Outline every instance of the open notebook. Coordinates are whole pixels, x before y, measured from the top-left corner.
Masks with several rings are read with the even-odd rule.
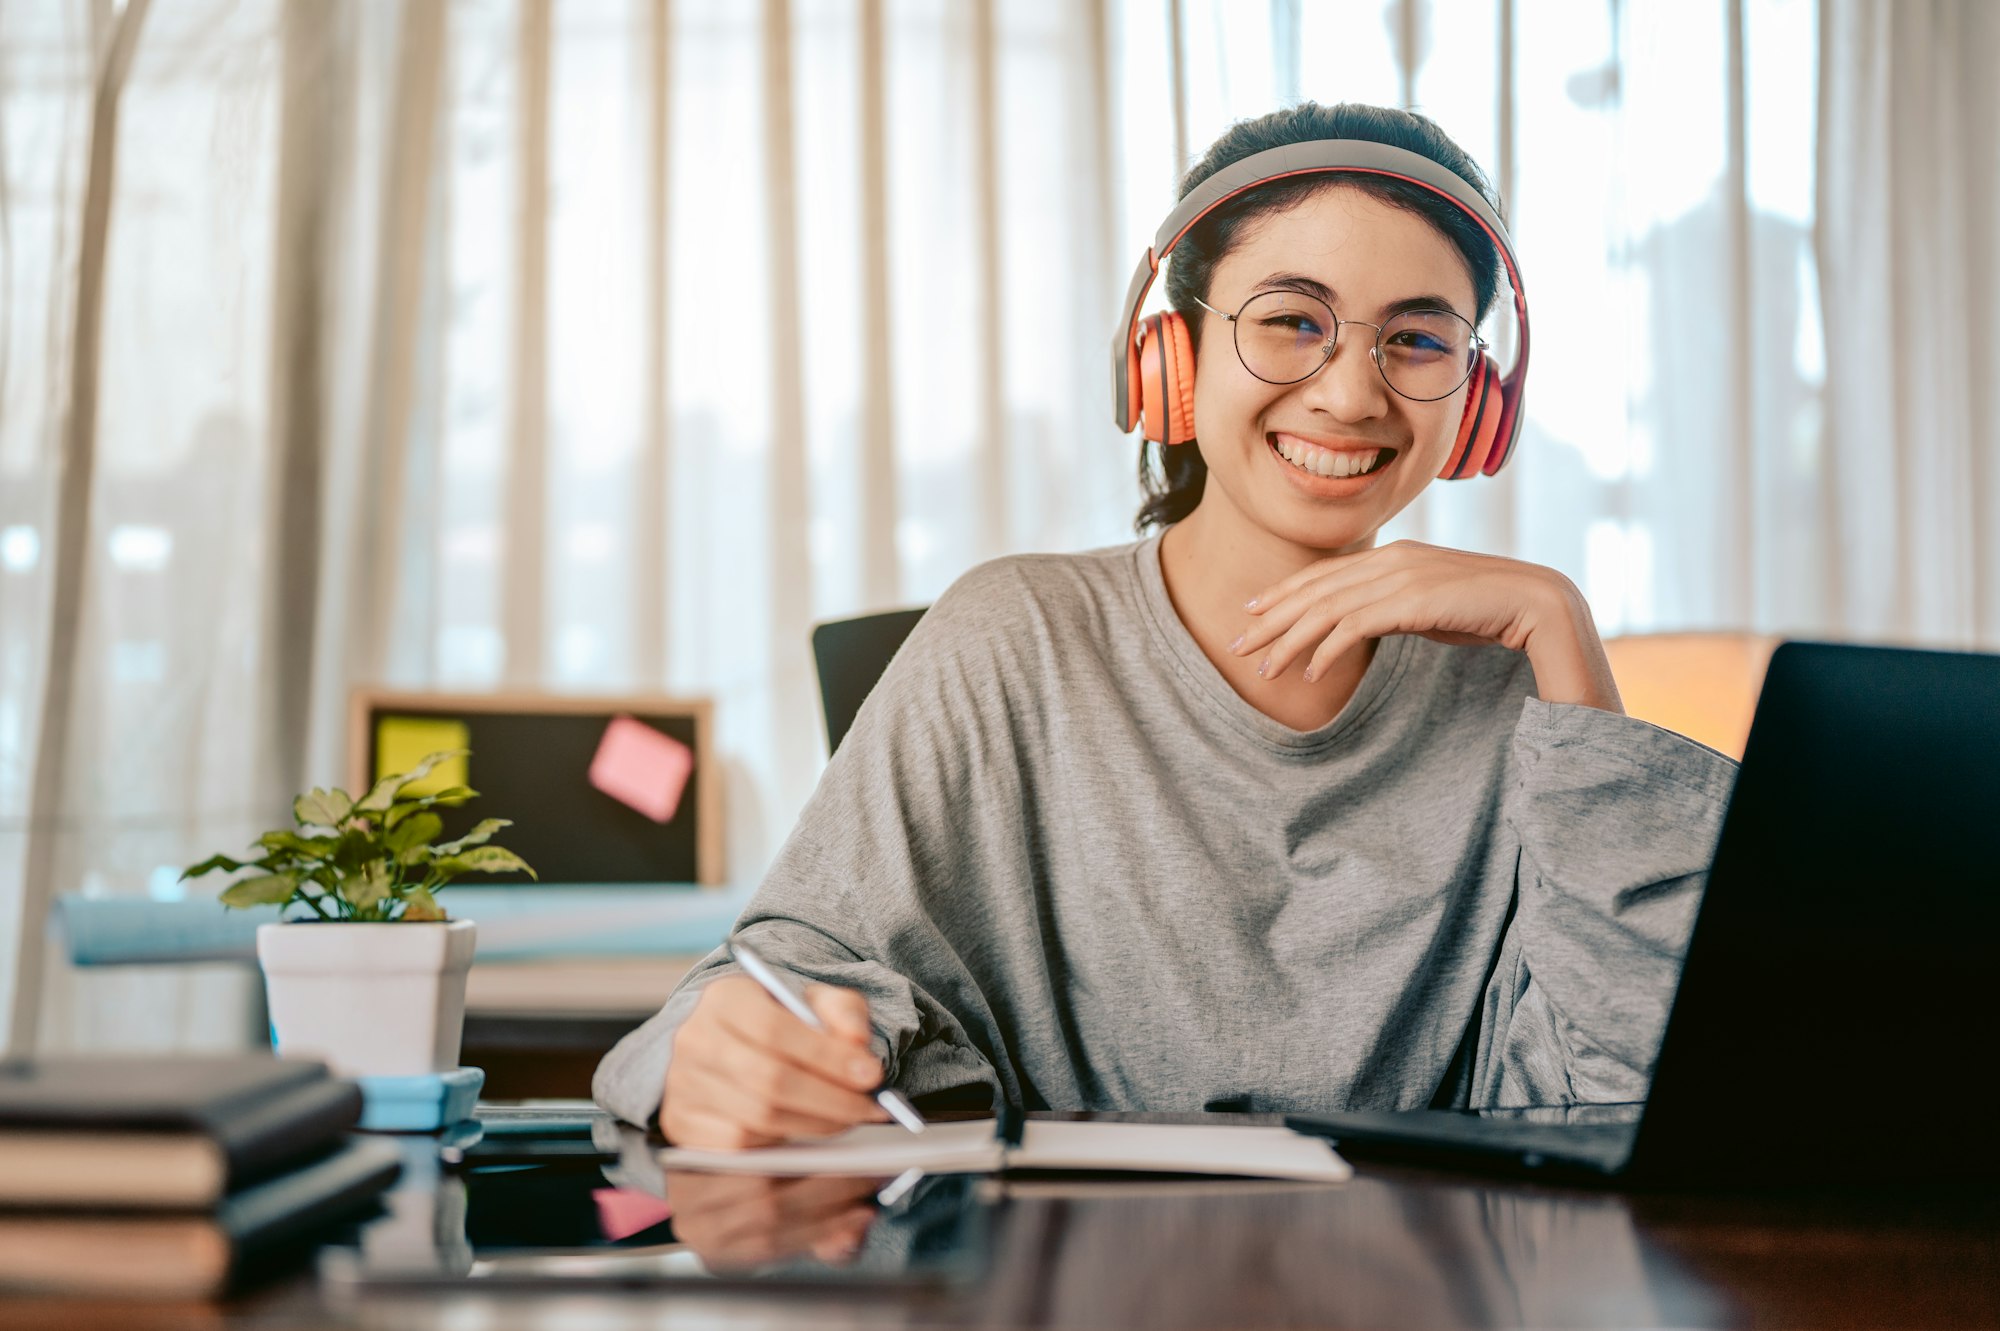
[[[1353,1171],[1324,1139],[1301,1135],[1285,1127],[1226,1124],[1189,1125],[1109,1122],[1028,1121],[1022,1128],[1018,1145],[1005,1139],[995,1118],[932,1124],[919,1136],[895,1124],[866,1124],[825,1140],[735,1151],[709,1151],[668,1147],[657,1152],[660,1164],[669,1169],[787,1175],[831,1174],[892,1176],[914,1168],[927,1174],[1051,1170],[1187,1173],[1327,1182],[1346,1181]]]

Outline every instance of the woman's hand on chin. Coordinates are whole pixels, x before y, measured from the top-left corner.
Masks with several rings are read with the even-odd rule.
[[[1321,678],[1336,660],[1368,639],[1411,633],[1454,645],[1501,645],[1528,654],[1544,701],[1587,705],[1622,714],[1623,708],[1587,603],[1573,583],[1558,571],[1526,562],[1399,540],[1384,547],[1321,559],[1260,593],[1247,605],[1248,625],[1229,649],[1238,656],[1265,653],[1259,674],[1268,681],[1303,661],[1307,681]]]

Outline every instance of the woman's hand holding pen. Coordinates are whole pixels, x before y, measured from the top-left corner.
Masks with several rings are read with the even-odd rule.
[[[1587,604],[1572,582],[1555,570],[1525,562],[1400,540],[1386,546],[1319,560],[1258,594],[1246,607],[1250,623],[1229,649],[1238,656],[1265,653],[1260,675],[1273,680],[1305,656],[1307,681],[1323,676],[1332,663],[1367,640],[1397,634],[1415,634],[1454,645],[1499,644],[1529,655],[1541,699],[1549,702],[1574,703],[1622,713],[1623,708]]]
[[[860,1123],[886,1121],[889,1115],[869,1093],[883,1081],[883,1068],[871,1048],[872,1031],[866,1001],[860,993],[824,985],[809,986],[804,997],[827,1028],[814,1031],[746,975],[727,975],[709,983],[673,1040],[660,1115],[661,1132],[672,1145],[709,1149],[743,1149],[795,1138],[828,1136]]]

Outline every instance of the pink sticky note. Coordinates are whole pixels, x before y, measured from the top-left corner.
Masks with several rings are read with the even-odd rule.
[[[609,723],[589,769],[589,781],[595,788],[655,822],[664,824],[673,818],[693,768],[693,754],[687,745],[630,716],[618,716]]]
[[[671,1206],[664,1201],[634,1190],[601,1188],[593,1190],[592,1196],[597,1208],[601,1233],[605,1238],[616,1241],[651,1228],[672,1216]]]

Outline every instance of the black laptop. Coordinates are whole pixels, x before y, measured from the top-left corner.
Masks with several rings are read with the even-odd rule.
[[[1346,1113],[1288,1117],[1291,1127],[1333,1139],[1345,1154],[1394,1156],[1580,1178],[1666,1185],[1936,1181],[2000,1176],[2000,685],[2000,655],[1793,642],[1773,654],[1721,833],[1647,1100],[1643,1105]]]

